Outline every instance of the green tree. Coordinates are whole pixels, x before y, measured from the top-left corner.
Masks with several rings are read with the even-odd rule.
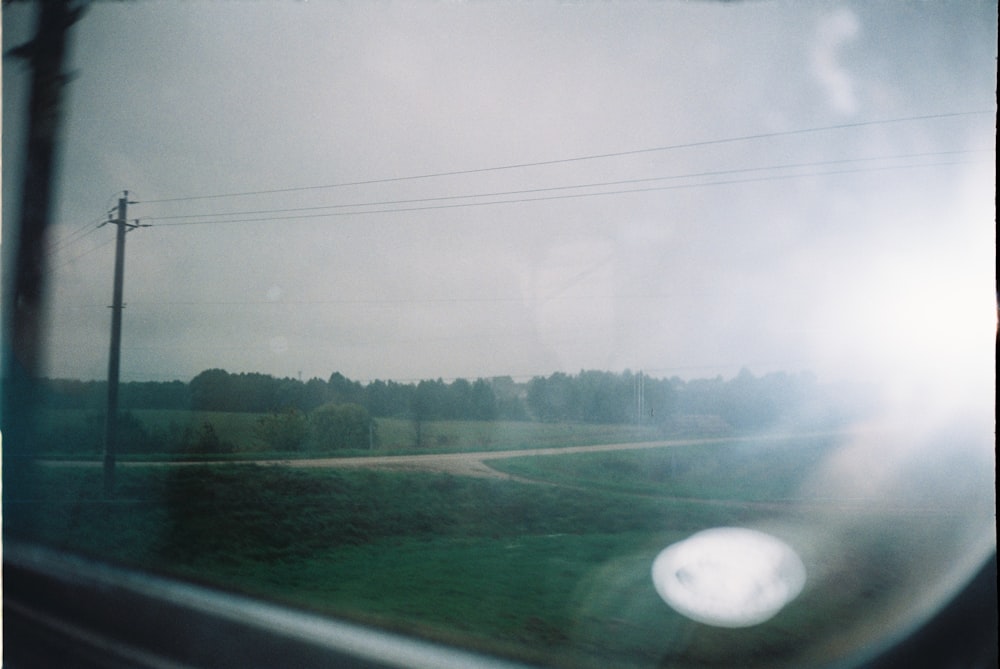
[[[327,391],[331,400],[340,403],[361,403],[363,396],[363,389],[360,383],[356,381],[352,381],[339,372],[334,372],[331,376],[327,383]]]
[[[498,412],[497,399],[491,384],[485,380],[479,377],[472,385],[470,395],[470,415],[467,417],[478,420],[494,420],[497,416]]]
[[[192,379],[189,385],[189,390],[191,398],[191,406],[192,410],[213,411],[232,411],[234,395],[230,374],[222,369],[213,368],[200,373]]]
[[[304,384],[303,404],[300,408],[304,411],[310,411],[326,403],[329,399],[328,384],[318,377],[312,377]]]
[[[578,419],[580,414],[577,394],[578,389],[574,379],[563,373],[557,372],[548,377],[533,377],[528,385],[527,398],[527,404],[537,420],[548,422],[562,421]]]
[[[459,378],[452,381],[443,397],[444,404],[441,417],[445,418],[465,420],[472,417],[472,394],[473,386],[465,378]]]

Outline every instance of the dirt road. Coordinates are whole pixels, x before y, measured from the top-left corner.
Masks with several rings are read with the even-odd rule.
[[[511,479],[517,478],[490,467],[487,461],[512,457],[554,455],[646,449],[697,444],[715,443],[732,440],[732,438],[693,439],[549,448],[495,451],[466,452],[441,454],[425,454],[291,460],[257,460],[254,464],[312,468],[370,468],[415,471],[433,471],[465,476]]]

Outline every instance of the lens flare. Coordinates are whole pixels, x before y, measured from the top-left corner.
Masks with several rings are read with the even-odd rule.
[[[801,592],[806,580],[805,567],[795,551],[776,537],[756,530],[723,527],[702,531],[663,550],[652,563],[652,578],[656,591],[667,604],[680,613],[698,622],[721,627],[746,627],[762,623],[770,619]]]

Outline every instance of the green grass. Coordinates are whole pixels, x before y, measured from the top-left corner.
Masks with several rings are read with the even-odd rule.
[[[655,428],[630,425],[609,425],[570,423],[550,423],[523,421],[429,421],[423,427],[423,445],[420,451],[439,453],[474,450],[489,451],[648,441],[662,438]],[[413,448],[415,435],[412,421],[401,419],[378,419],[380,449]]]
[[[664,544],[700,528],[747,521],[746,512],[542,486],[444,475],[289,469],[248,465],[120,468],[115,501],[102,500],[100,468],[40,465],[31,525],[18,534],[56,547],[113,560],[441,640],[547,661],[577,655],[581,642],[577,615],[582,585],[600,567],[640,550],[645,568]],[[595,611],[595,621],[608,612]]]
[[[759,439],[739,440],[628,451],[521,457],[490,461],[491,467],[516,476],[557,484],[635,494],[751,501],[780,500],[795,494],[798,486],[819,461],[837,445],[837,438],[830,436],[798,438],[775,441]]]
[[[800,654],[823,639],[834,639],[858,620],[857,611],[886,611],[914,563],[913,524],[870,524],[834,555],[802,553],[811,581],[806,591],[768,624],[741,630],[712,628],[686,620],[661,601],[651,586],[649,567],[661,549],[702,529],[722,526],[811,527],[804,516],[746,506],[725,491],[738,475],[749,500],[782,496],[812,460],[832,445],[827,439],[784,442],[748,441],[632,452],[514,458],[501,464],[565,485],[544,485],[436,474],[224,464],[171,467],[134,465],[119,468],[115,499],[103,500],[100,467],[39,464],[34,493],[22,500],[5,499],[5,533],[53,546],[389,629],[555,666],[606,667],[659,667],[802,666]],[[733,500],[722,504],[675,499],[677,492]],[[816,532],[830,532],[840,520],[829,512]]]

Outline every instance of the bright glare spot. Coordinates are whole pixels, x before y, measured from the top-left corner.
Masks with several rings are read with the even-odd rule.
[[[700,532],[663,550],[652,563],[652,578],[656,591],[667,604],[680,613],[698,622],[721,627],[745,627],[762,623],[771,618],[800,593],[806,581],[805,567],[795,551],[779,539],[763,532],[740,528],[715,528]]]

